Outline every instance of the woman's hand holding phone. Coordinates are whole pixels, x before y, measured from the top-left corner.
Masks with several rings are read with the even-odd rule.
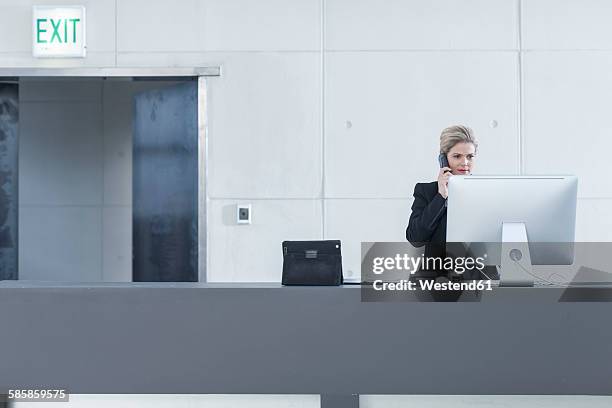
[[[438,177],[438,191],[441,196],[446,199],[448,196],[448,179],[452,176],[452,172],[451,168],[447,167],[441,167]]]

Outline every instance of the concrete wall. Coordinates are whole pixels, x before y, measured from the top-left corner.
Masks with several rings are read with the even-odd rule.
[[[36,60],[31,57],[31,1],[10,0],[0,4],[0,38],[12,38],[0,43],[0,66],[182,67],[223,65],[223,77],[209,80],[208,277],[210,281],[279,281],[281,261],[280,242],[285,239],[342,238],[345,270],[355,277],[359,268],[359,242],[363,240],[403,240],[415,182],[433,180],[436,174],[436,141],[442,127],[461,122],[473,126],[481,142],[477,174],[575,173],[580,177],[577,240],[612,240],[612,189],[602,178],[607,169],[601,153],[607,151],[612,123],[606,120],[608,95],[612,89],[612,36],[606,17],[612,13],[612,3],[601,0],[407,0],[399,1],[352,0],[272,0],[253,2],[246,0],[181,0],[173,1],[129,0],[63,1],[87,6],[89,53],[85,60]],[[235,203],[253,203],[253,225],[234,225],[232,216]],[[84,116],[96,108],[91,104],[81,107]],[[81,218],[93,217],[88,210],[81,209]],[[39,216],[33,211],[30,222],[35,226]],[[91,200],[74,203],[90,206]]]
[[[462,122],[473,127],[481,140],[478,174],[574,173],[580,176],[577,240],[612,240],[612,186],[605,177],[612,124],[608,119],[608,97],[612,90],[612,29],[608,23],[612,2],[601,0],[265,0],[63,0],[58,3],[86,5],[88,24],[88,58],[81,60],[36,60],[31,57],[31,5],[58,4],[56,0],[7,0],[0,2],[0,67],[183,67],[223,65],[223,76],[209,81],[208,281],[279,281],[281,263],[280,242],[285,239],[343,239],[344,266],[349,278],[359,271],[359,243],[363,240],[403,240],[415,182],[433,180],[437,171],[436,142],[441,128]],[[31,92],[23,86],[20,180],[20,265],[23,279],[68,280],[126,280],[130,264],[131,148],[125,128],[126,99],[119,100],[122,89],[113,90],[96,83],[86,83],[57,92],[52,87]],[[293,400],[260,397],[265,406],[317,406],[319,397],[304,396]],[[235,203],[252,203],[254,224],[240,227],[232,222]],[[408,402],[391,396],[392,400],[363,399],[364,407]],[[107,398],[83,397],[79,406],[107,406]],[[203,406],[238,406],[240,401],[225,398]],[[149,398],[136,399],[120,406],[153,406]],[[257,400],[247,399],[248,406],[259,406]]]
[[[24,81],[20,86],[19,213],[19,279],[98,281],[102,279],[102,239],[103,221],[102,216],[103,200],[103,132],[102,81],[56,82]]]

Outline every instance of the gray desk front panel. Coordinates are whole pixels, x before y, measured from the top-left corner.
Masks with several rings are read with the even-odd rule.
[[[359,394],[589,394],[612,395],[612,335],[611,302],[558,303],[551,288],[500,289],[507,295],[472,303],[361,303],[358,287],[299,287],[283,288],[272,285],[214,285],[182,284],[169,286],[138,284],[50,286],[14,283],[0,286],[0,392],[10,388],[64,387],[71,393],[240,393]]]

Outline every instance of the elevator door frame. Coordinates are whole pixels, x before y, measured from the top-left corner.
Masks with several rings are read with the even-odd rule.
[[[197,120],[198,126],[198,282],[207,282],[206,272],[207,268],[207,197],[206,192],[208,175],[207,164],[208,121],[207,90],[206,77],[221,77],[221,67],[216,66],[208,67],[182,68],[0,68],[0,81],[8,82],[17,81],[21,78],[57,79],[62,78],[107,78],[133,80],[197,80],[198,116]]]

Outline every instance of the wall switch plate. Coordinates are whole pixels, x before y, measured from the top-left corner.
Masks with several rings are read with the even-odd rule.
[[[251,224],[252,222],[252,211],[251,204],[238,204],[237,207],[236,215],[237,219],[237,224]]]

